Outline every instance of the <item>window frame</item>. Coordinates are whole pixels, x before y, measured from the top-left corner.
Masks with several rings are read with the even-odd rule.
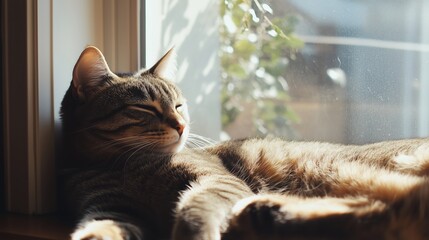
[[[40,0],[32,1],[22,0],[6,1],[1,2],[2,17],[1,21],[4,39],[2,43],[3,113],[4,180],[5,211],[29,214],[41,214],[56,211],[56,186],[55,151],[56,145],[55,136],[60,133],[60,128],[56,127],[58,123],[58,111],[54,92],[59,81],[67,81],[67,87],[71,79],[55,79],[54,70],[61,63],[61,59],[55,59],[54,49],[55,35],[54,20],[54,5],[60,1],[48,0]],[[108,61],[112,63],[112,69],[130,70],[135,71],[139,66],[139,35],[140,1],[136,0],[116,1],[112,0],[103,0],[87,1],[72,1],[84,8],[88,4],[96,4],[101,7],[103,20],[90,27],[94,29],[85,29],[87,34],[100,34],[99,28],[103,30],[98,42],[88,42],[87,44],[101,45]],[[80,36],[73,35],[73,41],[85,35]],[[71,41],[77,48],[84,48]],[[71,72],[66,74],[71,77]],[[61,17],[61,14],[55,15]]]
[[[37,172],[40,168],[35,166],[41,156],[40,147],[43,143],[36,142],[40,132],[38,117],[39,111],[38,76],[44,71],[37,71],[37,46],[38,42],[35,36],[37,29],[43,30],[37,27],[37,8],[40,2],[26,1],[2,1],[2,20],[4,39],[2,46],[4,69],[3,75],[4,113],[4,154],[5,176],[5,207],[7,211],[31,213],[36,212],[40,206],[41,188],[36,189],[41,180]],[[41,167],[45,163],[40,163]]]

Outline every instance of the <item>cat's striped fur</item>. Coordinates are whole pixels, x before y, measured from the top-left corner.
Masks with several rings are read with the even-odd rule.
[[[79,223],[72,235],[73,239],[225,239],[429,239],[429,140],[425,139],[402,140],[359,146],[348,146],[311,142],[289,142],[278,139],[254,139],[230,141],[198,149],[183,149],[189,130],[189,118],[185,100],[180,91],[171,81],[174,56],[171,50],[151,69],[132,74],[118,75],[110,71],[100,50],[89,46],[81,55],[74,69],[72,83],[62,103],[62,114],[68,170],[63,174],[62,197],[65,207]]]

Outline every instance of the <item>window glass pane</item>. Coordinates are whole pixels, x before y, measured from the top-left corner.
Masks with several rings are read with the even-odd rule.
[[[429,68],[429,43],[429,2],[400,0],[371,1],[329,0],[321,2],[306,0],[262,1],[251,1],[251,6],[231,0],[223,2],[221,8],[222,22],[220,30],[222,45],[221,52],[223,73],[222,110],[223,130],[230,138],[273,135],[294,139],[319,140],[346,143],[360,143],[409,137],[425,136],[429,135]],[[273,24],[264,20],[265,15]],[[277,36],[284,33],[285,39]],[[237,4],[240,9],[234,10]]]

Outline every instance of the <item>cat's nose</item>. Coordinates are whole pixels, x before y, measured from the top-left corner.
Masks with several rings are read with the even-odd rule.
[[[169,125],[177,131],[180,136],[182,135],[184,130],[185,130],[186,126],[186,122],[182,119],[172,119],[169,121]]]
[[[175,129],[176,129],[180,136],[182,135],[184,130],[186,126],[186,124],[184,123],[182,124],[177,125]]]

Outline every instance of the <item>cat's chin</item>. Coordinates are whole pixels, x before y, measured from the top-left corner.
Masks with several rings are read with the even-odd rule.
[[[185,141],[182,142],[184,143],[178,142],[177,142],[173,144],[168,145],[161,148],[159,150],[160,153],[170,154],[174,154],[179,152],[184,149],[185,143]]]
[[[188,127],[187,129],[186,127],[185,129],[181,136],[178,137],[177,140],[164,146],[161,149],[160,147],[160,152],[164,153],[173,154],[177,153],[183,150],[185,146],[188,137],[189,131]]]
[[[187,140],[187,136],[188,134],[187,132],[185,137],[185,134],[182,135],[177,143],[174,147],[173,149],[172,147],[172,153],[177,153],[183,150],[185,146]]]

